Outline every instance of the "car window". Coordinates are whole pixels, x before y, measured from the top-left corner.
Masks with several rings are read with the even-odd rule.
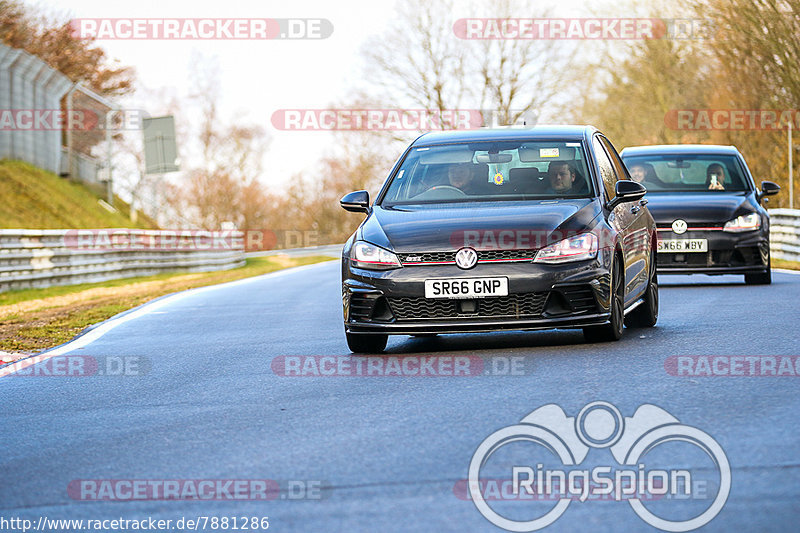
[[[618,154],[616,150],[607,138],[603,137],[600,137],[602,143],[605,148],[618,179],[630,179],[624,164]]]
[[[615,197],[615,186],[617,179],[617,177],[610,160],[597,136],[593,138],[593,145],[595,154],[603,183],[608,200]]]
[[[392,205],[426,203],[573,198],[590,197],[593,193],[587,169],[584,147],[580,141],[491,141],[418,147],[410,150],[383,195],[380,205]]]
[[[643,176],[643,183],[649,192],[704,192],[711,193],[749,190],[742,168],[736,155],[682,154],[680,155],[663,155],[629,156],[622,158],[632,177]]]

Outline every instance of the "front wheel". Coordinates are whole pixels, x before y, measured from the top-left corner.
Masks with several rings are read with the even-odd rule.
[[[745,274],[745,283],[749,285],[767,285],[771,284],[771,257],[768,257],[767,271],[763,273],[753,273]]]
[[[648,284],[643,300],[642,304],[628,314],[625,318],[625,325],[629,327],[654,327],[658,319],[659,303],[659,299],[655,251],[651,255],[650,276]]]
[[[349,349],[354,353],[364,354],[365,353],[380,353],[385,349],[388,339],[388,335],[384,334],[378,334],[374,335],[366,334],[357,334],[346,332],[346,338]]]
[[[611,306],[611,312],[609,324],[600,326],[591,326],[583,328],[584,337],[589,342],[600,342],[617,341],[622,337],[624,324],[624,275],[621,266],[616,265],[622,261],[616,261],[612,266]]]

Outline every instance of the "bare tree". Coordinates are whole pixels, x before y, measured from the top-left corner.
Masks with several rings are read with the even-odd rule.
[[[468,2],[413,0],[399,4],[397,16],[386,35],[374,37],[367,42],[364,52],[368,77],[377,88],[383,101],[441,111],[462,108],[487,110],[496,113],[501,122],[516,122],[522,116],[540,112],[562,88],[570,73],[567,66],[572,55],[572,45],[565,41],[526,39],[491,39],[469,40],[457,35],[454,29],[457,10],[475,18],[499,19],[529,17],[529,11],[524,5],[512,0],[501,0],[491,4]],[[546,16],[548,12],[540,10],[538,16]],[[443,123],[445,129],[450,125]]]

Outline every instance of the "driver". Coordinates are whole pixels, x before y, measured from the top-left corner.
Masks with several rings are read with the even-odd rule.
[[[468,189],[470,189],[472,184],[472,172],[471,165],[467,164],[456,164],[458,165],[453,165],[448,168],[448,181],[450,185],[459,189],[465,193],[469,193]]]

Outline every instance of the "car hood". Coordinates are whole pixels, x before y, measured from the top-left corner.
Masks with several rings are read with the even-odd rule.
[[[646,195],[648,202],[647,206],[658,225],[668,225],[677,219],[684,219],[688,224],[699,223],[724,223],[743,213],[751,212],[756,209],[751,203],[748,193],[744,192],[728,193],[716,192],[714,193],[651,193]]]
[[[556,229],[568,235],[591,228],[601,211],[599,202],[591,199],[574,199],[570,200],[549,200],[517,202],[474,202],[453,204],[411,205],[388,207],[374,206],[372,213],[361,227],[359,238],[400,253],[427,251],[443,251],[456,250],[466,245],[473,246],[477,249],[506,248],[536,248],[534,239],[544,242]]]

